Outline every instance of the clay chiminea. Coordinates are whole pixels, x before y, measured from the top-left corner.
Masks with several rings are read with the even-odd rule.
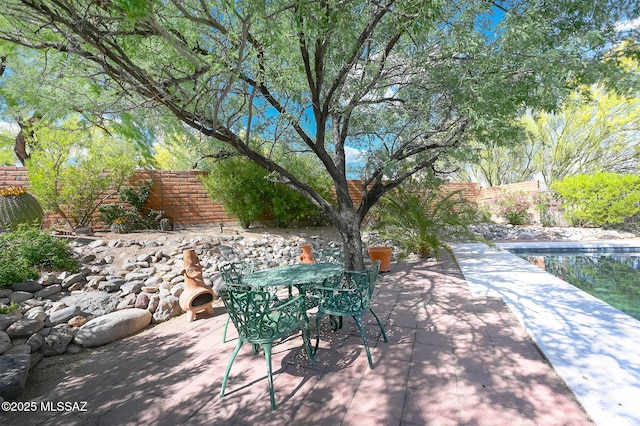
[[[184,270],[182,272],[184,275],[184,289],[179,298],[179,303],[182,309],[188,313],[188,322],[194,321],[196,313],[204,311],[208,314],[213,314],[213,308],[212,303],[214,299],[214,292],[204,284],[202,272],[202,267],[194,250],[190,249],[183,251]]]
[[[307,264],[311,264],[315,263],[312,253],[312,244],[305,244],[300,246],[303,251],[302,254],[299,255],[298,259],[300,263]]]

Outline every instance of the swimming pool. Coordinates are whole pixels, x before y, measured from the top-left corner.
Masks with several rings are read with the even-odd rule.
[[[640,251],[629,251],[622,252],[613,250],[594,252],[590,250],[584,251],[574,251],[554,252],[527,251],[513,250],[513,253],[548,272],[622,311],[640,320]]]
[[[516,318],[575,395],[596,424],[634,426],[640,425],[640,362],[640,321],[511,253],[512,249],[535,249],[538,255],[543,249],[556,253],[572,249],[599,248],[606,250],[612,248],[633,252],[640,248],[640,238],[634,240],[533,242],[526,241],[498,243],[493,247],[478,243],[457,244],[453,248],[459,266],[472,294],[479,298],[494,297],[503,300]]]

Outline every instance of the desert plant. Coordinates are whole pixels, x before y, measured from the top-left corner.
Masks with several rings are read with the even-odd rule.
[[[19,225],[17,230],[0,235],[0,287],[29,279],[38,278],[38,268],[49,268],[74,272],[78,270],[77,263],[70,254],[67,242],[54,236],[49,231],[44,231],[25,225]]]
[[[103,131],[95,128],[87,128],[79,119],[69,119],[58,125],[50,125],[45,128],[46,122],[37,128],[35,133],[38,140],[38,149],[33,151],[27,163],[28,175],[31,185],[31,190],[41,203],[45,211],[53,212],[61,216],[71,228],[85,227],[90,225],[94,213],[109,196],[108,189],[118,190],[121,186],[127,183],[135,170],[137,157],[134,147],[125,141],[113,139]]]
[[[0,188],[0,229],[14,230],[20,224],[29,224],[40,225],[43,218],[43,211],[41,205],[35,197],[27,192],[25,187],[11,186],[4,188]]]
[[[627,219],[632,217],[640,211],[640,176],[628,174],[619,174],[607,172],[602,172],[590,175],[582,174],[568,177],[554,183],[551,188],[561,196],[566,219],[575,226],[616,226],[624,223]]]
[[[562,203],[555,198],[554,194],[548,191],[539,191],[532,194],[533,203],[535,208],[539,213],[540,217],[540,221],[543,226],[548,227],[556,225],[556,212],[558,212]]]
[[[131,208],[113,203],[103,205],[98,208],[100,214],[101,220],[111,227],[116,232],[121,233],[125,233],[135,229],[154,229],[158,227],[157,218],[163,213],[157,210],[143,207],[150,194],[154,184],[154,180],[147,180],[137,185],[121,187],[118,193],[118,200],[123,203],[127,203]]]
[[[498,211],[498,215],[507,221],[507,223],[514,225],[520,225],[528,223],[531,221],[531,215],[528,209],[532,207],[528,194],[522,191],[517,191],[513,192],[506,192],[500,195],[495,199],[493,201]]]
[[[216,163],[208,176],[202,179],[203,185],[212,200],[222,203],[226,212],[238,219],[242,227],[247,228],[254,222],[263,217],[273,217],[277,222],[278,226],[284,227],[295,221],[306,221],[314,223],[320,223],[325,220],[319,209],[303,196],[280,182],[277,175],[271,174],[259,166],[247,159],[235,156]],[[323,195],[327,196],[330,192],[330,183],[324,174],[313,164],[307,161],[302,156],[292,157],[287,160],[290,165],[290,169],[301,175],[310,176],[317,188],[322,188]]]
[[[391,240],[407,251],[416,253],[421,257],[426,257],[432,254],[438,259],[439,249],[443,248],[453,256],[453,252],[447,243],[462,237],[473,240],[479,239],[467,227],[474,222],[476,215],[475,207],[462,196],[462,191],[443,192],[438,187],[421,189],[414,185],[409,189],[399,189],[382,199],[374,211],[376,218],[371,226],[372,230],[378,230],[381,238]]]

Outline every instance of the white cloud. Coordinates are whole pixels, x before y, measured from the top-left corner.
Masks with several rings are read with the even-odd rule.
[[[355,163],[360,161],[362,160],[362,156],[361,152],[354,148],[353,148],[346,146],[344,147],[345,151],[345,161],[347,164],[351,163]]]
[[[640,28],[640,17],[635,19],[631,20],[617,22],[614,26],[614,30],[617,32],[622,32],[626,31],[639,30]]]

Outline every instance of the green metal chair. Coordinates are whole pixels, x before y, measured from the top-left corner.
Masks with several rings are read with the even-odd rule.
[[[310,360],[315,364],[316,362],[311,347],[308,317],[305,312],[304,297],[299,295],[292,298],[283,303],[272,306],[272,295],[269,291],[238,289],[230,288],[227,292],[222,292],[221,297],[228,314],[238,331],[239,336],[238,343],[231,357],[223,378],[220,396],[224,396],[229,373],[233,363],[240,349],[245,342],[253,344],[255,354],[258,347],[262,345],[267,364],[268,380],[272,410],[276,410],[272,373],[271,349],[274,341],[286,337],[296,330],[301,329],[305,349]]]
[[[225,284],[225,288],[238,288],[242,289],[245,288],[242,279],[243,275],[254,272],[254,267],[253,263],[240,261],[241,262],[230,262],[219,266],[219,270]],[[226,343],[227,331],[230,319],[228,315],[224,325],[223,336],[223,343]]]
[[[346,271],[339,277],[326,280],[323,285],[314,289],[319,295],[318,311],[315,318],[316,330],[316,339],[314,353],[318,351],[319,341],[320,320],[324,314],[328,314],[332,317],[340,317],[340,324],[343,316],[353,316],[364,344],[370,368],[374,368],[366,335],[361,319],[363,313],[369,311],[375,318],[380,328],[384,341],[387,342],[386,333],[378,317],[371,308],[371,303],[379,266],[379,260],[370,269],[362,272]],[[334,331],[340,327],[334,326]]]

